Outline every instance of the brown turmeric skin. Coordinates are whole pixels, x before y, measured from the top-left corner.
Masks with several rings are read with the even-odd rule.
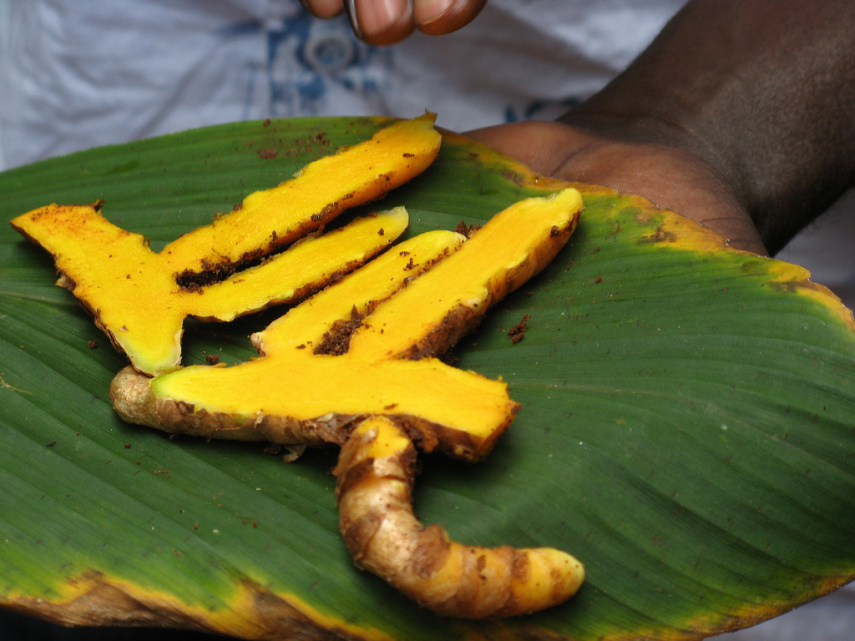
[[[423,606],[441,615],[475,619],[505,617],[528,613],[559,604],[575,594],[584,579],[584,567],[575,558],[561,551],[549,548],[517,549],[506,546],[491,548],[464,545],[450,540],[442,527],[435,525],[424,527],[413,513],[412,500],[416,449],[406,434],[387,418],[375,416],[358,425],[342,448],[336,470],[341,533],[356,565],[379,576]]]

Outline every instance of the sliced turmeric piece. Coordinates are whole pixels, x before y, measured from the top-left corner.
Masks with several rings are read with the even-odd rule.
[[[10,222],[17,230],[53,254],[62,278],[59,284],[68,287],[93,314],[116,348],[126,352],[135,368],[152,376],[180,366],[180,346],[184,317],[226,321],[274,303],[292,302],[327,284],[332,279],[357,267],[395,240],[406,226],[406,212],[402,209],[375,220],[348,226],[347,231],[329,239],[313,239],[311,246],[299,243],[269,262],[236,274],[237,269],[319,229],[345,210],[377,198],[421,173],[436,158],[442,138],[433,126],[435,116],[428,114],[419,118],[394,123],[363,142],[308,164],[296,177],[276,187],[248,195],[239,208],[178,238],[155,255],[143,237],[115,227],[100,215],[101,203],[87,206],[48,206],[26,213]]]
[[[383,255],[368,263],[333,287],[319,293],[290,310],[262,331],[252,335],[252,342],[262,356],[271,355],[289,348],[302,351],[307,345],[314,354],[342,354],[348,351],[350,334],[361,326],[361,320],[374,311],[380,304],[421,275],[458,250],[466,239],[462,234],[443,230],[436,230],[421,234],[399,244]]]
[[[196,273],[207,272],[230,273],[235,266],[290,243],[320,228],[348,209],[374,200],[423,172],[436,159],[441,143],[441,136],[434,128],[435,114],[427,114],[418,118],[397,122],[379,131],[370,139],[310,163],[292,178],[271,189],[255,192],[246,197],[240,207],[206,226],[197,228],[166,246],[162,252],[175,271],[185,278]],[[263,224],[258,223],[258,216],[263,216]]]
[[[566,189],[551,196],[523,200],[498,213],[465,244],[465,250],[442,262],[419,280],[418,286],[402,290],[396,297],[394,304],[381,306],[372,315],[370,321],[353,335],[350,348],[352,352],[412,359],[443,353],[476,325],[490,307],[542,270],[566,243],[574,229],[582,206],[582,198],[575,189]]]
[[[584,579],[584,568],[578,560],[562,551],[550,548],[516,549],[506,546],[491,548],[464,545],[450,540],[442,526],[423,527],[412,510],[412,493],[415,473],[416,449],[407,435],[386,417],[371,417],[356,427],[342,448],[335,471],[340,518],[340,529],[349,552],[358,566],[379,576],[423,606],[441,615],[476,619],[512,616],[536,611],[559,604],[576,593]]]
[[[433,266],[438,257],[450,250],[448,244],[424,254],[410,240],[287,313],[254,339],[263,357],[232,367],[193,366],[149,380],[126,370],[113,383],[110,396],[123,418],[167,431],[236,439],[263,439],[285,444],[343,443],[350,428],[368,415],[387,415],[403,426],[426,452],[437,447],[454,456],[476,461],[486,455],[518,410],[503,383],[448,366],[435,358],[481,318],[490,305],[542,269],[570,237],[582,205],[580,194],[570,188],[551,197],[530,199],[516,204],[498,214],[458,250]],[[348,342],[344,350],[316,349],[343,326],[350,328],[332,342]],[[431,268],[412,280],[416,268]]]
[[[508,398],[505,384],[454,368],[434,359],[419,360],[354,358],[348,354],[336,355],[314,352],[339,329],[337,321],[349,321],[376,306],[418,273],[408,266],[414,258],[427,267],[461,245],[461,235],[437,230],[408,240],[291,310],[252,339],[264,357],[231,367],[192,366],[150,379],[126,368],[112,381],[111,398],[118,413],[126,420],[171,432],[241,440],[263,440],[284,444],[342,444],[350,427],[370,413],[396,416],[429,451],[441,441],[467,458],[478,458],[478,450],[486,450],[511,421],[519,406]],[[331,339],[347,341],[346,333]],[[418,278],[407,286],[417,286]]]
[[[257,311],[271,304],[291,302],[323,286],[336,277],[357,267],[393,242],[407,228],[408,216],[403,208],[357,220],[335,232],[307,240],[257,266],[238,273],[218,283],[190,288],[181,287],[174,278],[174,265],[162,254],[151,251],[143,237],[118,228],[100,214],[100,204],[84,206],[49,205],[12,220],[16,229],[32,239],[53,255],[61,277],[59,284],[69,288],[87,309],[117,348],[127,354],[135,368],[151,375],[175,369],[180,365],[183,321],[190,316],[206,320],[229,321],[240,315]]]

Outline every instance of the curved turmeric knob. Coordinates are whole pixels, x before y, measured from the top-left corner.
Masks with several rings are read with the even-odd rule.
[[[517,549],[506,546],[491,548],[464,545],[451,541],[442,527],[435,525],[424,527],[413,513],[412,496],[416,450],[408,436],[386,417],[372,417],[360,423],[343,447],[336,470],[341,530],[347,546],[357,565],[379,576],[423,606],[441,615],[475,619],[514,616],[539,610],[559,604],[575,594],[584,579],[584,567],[575,558],[561,551],[549,548]]]

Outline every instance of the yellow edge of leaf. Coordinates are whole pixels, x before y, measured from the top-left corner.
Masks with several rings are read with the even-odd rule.
[[[722,251],[751,254],[728,246],[727,238],[676,212],[659,209],[648,199],[635,195],[623,195],[608,187],[584,183],[569,182],[540,175],[524,165],[493,149],[457,133],[441,130],[443,137],[450,143],[474,148],[483,163],[497,167],[508,178],[521,186],[549,191],[572,187],[580,191],[584,199],[593,197],[618,196],[627,199],[628,205],[640,208],[643,215],[656,216],[661,224],[661,240],[651,239],[653,245],[667,245],[674,248],[701,251]],[[855,333],[855,318],[852,311],[844,305],[836,295],[823,285],[810,281],[810,272],[806,268],[779,260],[769,259],[769,272],[773,282],[789,285],[800,293],[828,308]],[[583,212],[582,221],[587,214]]]
[[[800,294],[830,309],[851,331],[855,332],[855,318],[852,311],[843,304],[839,297],[826,287],[810,280],[810,271],[803,267],[782,261],[774,260],[770,268],[770,274],[776,276],[772,282],[779,283],[791,288]]]
[[[810,280],[811,272],[802,266],[776,259],[760,256],[754,253],[730,247],[725,237],[693,220],[673,211],[660,209],[647,199],[636,195],[622,195],[607,187],[582,183],[563,183],[579,190],[584,200],[600,197],[618,197],[626,199],[627,205],[640,209],[635,219],[642,224],[655,223],[654,231],[648,238],[650,247],[662,247],[703,252],[723,252],[760,258],[765,261],[770,284],[776,283],[808,298],[827,308],[853,332],[855,332],[855,318],[852,311],[843,304],[839,297],[826,287]],[[582,220],[592,214],[583,211]]]
[[[631,204],[642,209],[641,215],[657,216],[657,238],[652,238],[652,245],[666,245],[673,248],[697,251],[716,251],[755,257],[756,254],[730,247],[726,238],[696,222],[676,212],[658,209],[649,201],[641,196],[625,196]],[[811,272],[802,266],[773,258],[759,257],[765,261],[770,283],[776,283],[802,295],[824,306],[834,313],[851,331],[855,332],[855,318],[852,311],[843,304],[839,297],[826,287],[810,280]],[[610,191],[605,188],[581,186],[580,191],[592,194],[606,194]]]
[[[547,192],[561,190],[571,186],[579,188],[577,184],[539,174],[535,172],[522,163],[490,147],[476,141],[464,135],[441,128],[436,128],[441,132],[443,139],[451,145],[458,145],[466,148],[469,153],[477,154],[479,162],[494,169],[512,182],[520,186],[540,190]]]
[[[5,603],[0,604],[27,615],[34,616],[65,626],[124,626],[166,627],[216,633],[248,639],[289,638],[293,635],[312,639],[314,630],[319,638],[326,638],[331,631],[341,633],[348,638],[363,639],[367,641],[394,641],[394,637],[374,628],[363,628],[322,612],[295,595],[271,592],[249,579],[241,581],[236,586],[233,599],[218,611],[188,604],[164,591],[146,589],[126,580],[108,576],[98,571],[92,570],[71,578],[58,588],[59,597],[51,599],[15,594],[8,595]]]

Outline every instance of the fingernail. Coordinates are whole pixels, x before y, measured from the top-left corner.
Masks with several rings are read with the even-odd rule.
[[[378,36],[394,29],[401,24],[410,23],[411,19],[411,13],[410,0],[373,0],[369,2],[361,1],[358,6],[356,0],[345,0],[345,6],[350,19],[353,30],[359,37],[370,38]]]
[[[454,0],[414,0],[414,13],[417,24],[428,24],[437,20],[444,16],[454,4]]]
[[[364,36],[360,27],[356,9],[355,0],[344,0],[344,6],[352,28],[356,36],[361,39]]]

